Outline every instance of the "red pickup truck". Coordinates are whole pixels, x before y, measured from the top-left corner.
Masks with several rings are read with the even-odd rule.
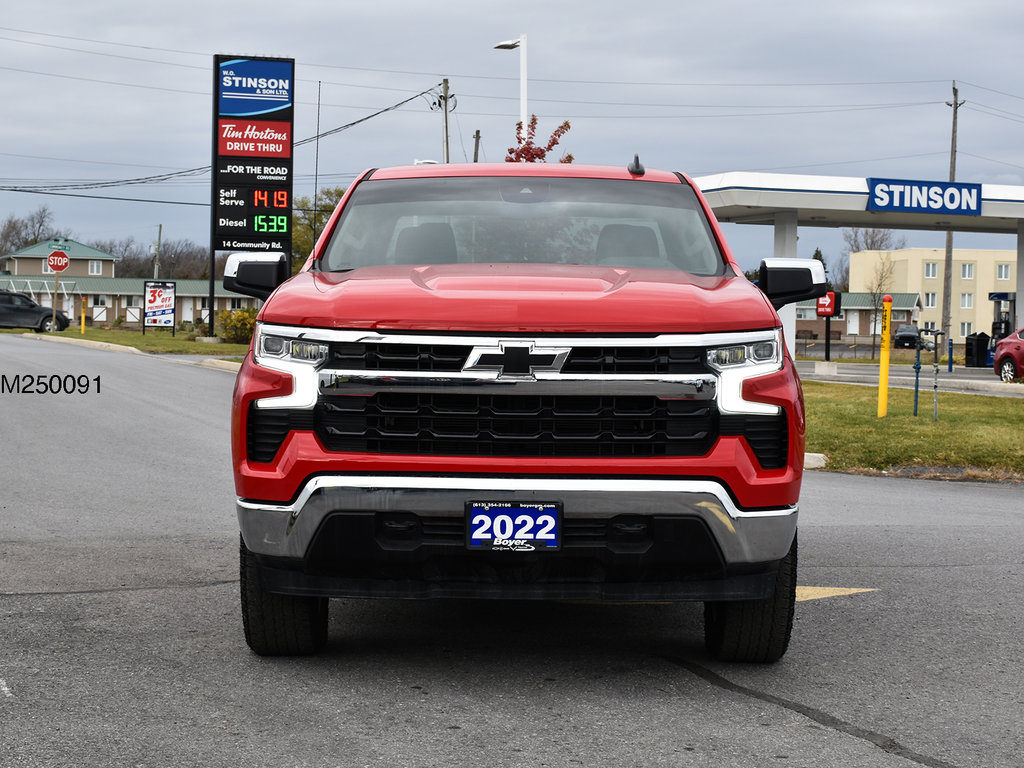
[[[781,658],[790,640],[795,594],[798,506],[804,446],[804,412],[799,380],[785,346],[777,307],[824,293],[824,273],[815,260],[766,260],[757,286],[744,277],[700,191],[682,174],[644,169],[637,162],[622,168],[552,164],[430,165],[367,170],[349,187],[300,273],[291,278],[285,254],[232,254],[224,274],[227,288],[265,299],[233,396],[232,448],[241,542],[241,603],[246,641],[262,655],[314,653],[327,642],[329,598],[350,597],[561,599],[609,601],[704,601],[706,649],[718,659],[764,662]]]

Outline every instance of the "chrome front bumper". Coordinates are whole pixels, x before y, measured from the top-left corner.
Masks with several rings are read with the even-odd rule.
[[[325,517],[337,512],[406,512],[424,516],[462,518],[466,502],[484,497],[495,500],[531,502],[561,502],[565,517],[608,518],[623,514],[662,515],[699,518],[707,524],[728,566],[778,561],[787,554],[797,529],[797,506],[751,511],[738,509],[722,484],[709,480],[559,478],[527,477],[474,477],[358,476],[318,476],[310,480],[293,503],[281,505],[238,499],[237,512],[242,536],[247,548],[258,555],[296,559],[304,558]]]

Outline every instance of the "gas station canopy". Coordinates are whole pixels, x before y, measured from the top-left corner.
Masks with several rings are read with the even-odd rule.
[[[720,222],[768,225],[775,227],[775,257],[797,258],[797,227],[802,226],[954,231],[1017,235],[1016,295],[1024,295],[1024,186],[893,179],[779,174],[748,172],[731,172],[693,178]],[[1015,328],[1024,325],[1021,315],[1024,302],[1018,302]]]
[[[794,215],[799,226],[943,230],[1016,234],[1024,217],[1024,186],[966,184],[843,177],[737,172],[694,178],[721,222],[775,225],[777,214]]]

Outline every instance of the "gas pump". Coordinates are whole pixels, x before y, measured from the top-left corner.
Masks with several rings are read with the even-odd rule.
[[[1016,292],[989,292],[988,297],[993,303],[993,320],[991,338],[991,344],[993,348],[998,340],[1012,333],[1014,329],[1013,324],[1016,313]]]

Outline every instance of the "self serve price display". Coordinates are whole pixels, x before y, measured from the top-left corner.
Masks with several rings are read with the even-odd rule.
[[[214,167],[212,209],[212,229],[213,250],[248,251],[290,251],[292,238],[292,170],[294,61],[290,59],[241,58],[218,55],[215,59]]]

